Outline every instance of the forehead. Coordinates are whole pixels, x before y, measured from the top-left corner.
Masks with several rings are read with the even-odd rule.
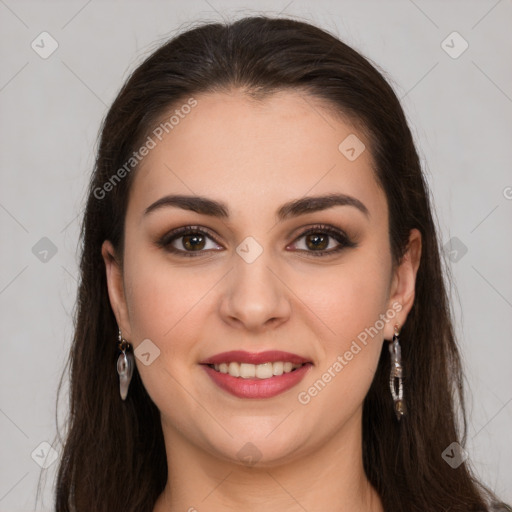
[[[339,191],[356,196],[366,204],[369,210],[385,207],[385,198],[374,177],[373,162],[365,137],[348,122],[333,114],[326,103],[306,93],[297,91],[278,91],[261,100],[251,99],[241,91],[194,95],[195,107],[181,109],[178,103],[162,117],[164,128],[150,134],[155,145],[144,158],[135,174],[130,202],[136,209],[143,209],[163,195],[171,193],[194,194],[220,199],[233,205],[233,210],[261,213],[261,209],[271,208],[274,202],[281,204],[286,199]]]

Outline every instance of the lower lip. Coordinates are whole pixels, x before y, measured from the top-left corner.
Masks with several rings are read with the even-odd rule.
[[[270,398],[286,391],[298,384],[304,378],[306,374],[312,366],[312,363],[307,363],[291,372],[276,376],[267,379],[251,378],[246,379],[225,374],[217,371],[207,365],[202,365],[205,370],[212,380],[216,384],[222,389],[239,398],[251,398],[255,399],[262,398]]]

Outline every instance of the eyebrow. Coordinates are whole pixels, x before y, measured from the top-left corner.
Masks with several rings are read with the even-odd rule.
[[[369,218],[370,214],[367,208],[361,201],[354,197],[345,194],[337,193],[319,196],[308,196],[285,203],[277,211],[277,219],[281,221],[304,214],[322,211],[337,206],[351,206],[356,208]],[[223,219],[229,219],[229,208],[225,203],[200,196],[192,195],[167,195],[157,200],[144,210],[144,216],[165,207],[175,207],[190,211]]]

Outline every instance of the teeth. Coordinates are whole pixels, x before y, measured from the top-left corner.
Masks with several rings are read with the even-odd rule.
[[[252,364],[249,364],[243,363],[241,364],[240,365],[240,377],[245,378],[254,378],[256,375],[256,366]]]
[[[278,376],[283,374],[284,372],[284,363],[282,362],[274,362],[273,365],[273,375],[274,375]]]
[[[267,362],[269,363],[266,363],[255,366],[255,373],[257,378],[261,379],[265,379],[269,378],[273,376],[273,363]]]
[[[240,376],[240,366],[239,364],[235,362],[232,362],[229,364],[228,373],[233,376],[238,377]]]
[[[247,379],[252,378],[267,379],[272,377],[281,375],[284,373],[289,373],[293,370],[302,366],[302,364],[294,364],[290,362],[285,362],[280,361],[276,362],[269,362],[257,365],[245,363],[234,362],[217,364],[213,365],[215,370],[219,371],[221,373],[228,374],[234,377],[238,377]]]

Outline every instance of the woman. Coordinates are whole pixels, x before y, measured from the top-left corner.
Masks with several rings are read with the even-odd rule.
[[[362,56],[328,33],[303,22],[254,16],[228,25],[206,24],[179,35],[159,48],[128,79],[105,118],[83,225],[83,248],[75,336],[70,358],[71,374],[70,421],[56,487],[57,511],[300,510],[317,511],[486,511],[503,505],[471,475],[463,450],[465,425],[461,369],[441,267],[438,242],[426,186],[409,128],[396,96],[378,71]]]

